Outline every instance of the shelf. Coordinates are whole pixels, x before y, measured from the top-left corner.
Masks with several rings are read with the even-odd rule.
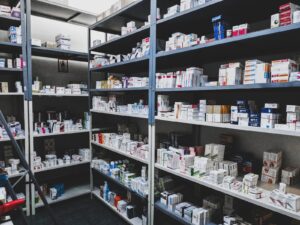
[[[20,18],[12,17],[10,16],[0,15],[0,30],[5,30],[5,31],[9,29],[10,26],[15,26],[17,27],[21,25],[21,21]]]
[[[96,22],[96,15],[92,14],[92,13],[81,10],[77,8],[71,7],[71,6],[52,1],[46,0],[33,0],[31,1],[32,15],[46,18],[60,21],[79,25],[88,26]]]
[[[19,0],[1,0],[1,4],[6,5],[11,7],[15,7],[19,2]]]
[[[52,94],[38,93],[34,93],[31,95],[35,96],[44,97],[88,97],[88,94]]]
[[[9,175],[8,176],[9,179],[18,178],[23,176],[27,173],[23,172],[20,172],[15,174]]]
[[[204,86],[200,87],[182,88],[158,88],[157,87],[156,92],[160,93],[165,92],[186,92],[215,91],[223,91],[244,90],[248,90],[269,89],[276,89],[295,88],[299,88],[300,86],[300,82],[288,82],[286,83],[276,83],[256,84],[235,85],[229,86]]]
[[[121,181],[115,179],[101,171],[95,168],[92,169],[102,176],[107,180],[108,180],[116,184],[124,189],[125,189],[131,192],[135,195],[142,199],[146,200],[147,198],[147,196],[145,196],[132,190],[132,189],[128,187],[124,184],[120,182]]]
[[[0,138],[0,142],[8,142],[12,141],[8,138],[2,138],[1,140]],[[23,136],[19,136],[21,137],[15,137],[15,140],[25,140],[25,137]]]
[[[274,129],[270,129],[257,127],[245,126],[234,125],[229,123],[220,123],[204,122],[193,120],[183,120],[177,119],[167,118],[156,116],[155,119],[159,121],[175,122],[176,123],[188,124],[201,126],[212,127],[218,128],[235,130],[252,132],[270,134],[288,136],[296,137],[300,137],[300,132],[293,131],[289,131]]]
[[[99,200],[114,212],[118,215],[124,220],[128,223],[132,225],[142,225],[142,223],[141,219],[137,217],[132,219],[129,219],[126,215],[119,212],[115,207],[111,205],[107,202],[101,197],[100,198],[100,193],[99,189],[95,189],[97,190],[92,191],[92,194]]]
[[[78,162],[69,164],[59,165],[47,168],[44,168],[40,170],[34,170],[34,173],[39,173],[47,171],[55,170],[64,168],[73,167],[81,165],[87,164],[91,163],[88,161],[80,161],[82,162]]]
[[[250,33],[245,35],[229,38],[191,47],[179,49],[171,51],[161,52],[157,53],[157,65],[158,69],[167,69],[173,67],[175,63],[176,67],[186,66],[191,66],[199,64],[199,62],[204,63],[238,59],[248,57],[255,57],[259,55],[272,54],[295,51],[299,50],[300,46],[296,39],[290,38],[300,35],[300,23],[299,23],[272,29],[267,29]]]
[[[12,92],[8,92],[10,93],[0,93],[0,96],[24,96],[24,93]]]
[[[157,33],[159,37],[166,39],[173,33],[178,32],[187,33],[195,33],[200,35],[213,33],[213,26],[211,20],[214,17],[218,15],[222,15],[225,21],[232,26],[243,22],[252,23],[256,23],[259,21],[270,21],[270,15],[277,13],[280,5],[285,4],[284,0],[267,0],[263,1],[255,0],[250,1],[228,0],[213,0],[205,4],[197,6],[174,15],[157,21]],[[175,5],[174,1],[168,6]],[[235,11],[238,7],[239,12]],[[256,7],[259,3],[259,9]]]
[[[148,0],[137,0],[126,6],[114,13],[90,26],[90,29],[107,33],[118,34],[122,33],[121,32],[121,27],[127,25],[125,24],[133,20],[134,21],[142,23],[143,22],[147,21],[148,17],[150,13],[150,1]]]
[[[5,74],[10,73],[8,74],[15,73],[19,73],[23,72],[23,69],[13,68],[0,68],[0,73]]]
[[[148,164],[148,161],[144,159],[139,158],[139,157],[134,156],[122,151],[111,147],[106,145],[100,144],[96,142],[92,141],[91,143],[94,145],[101,147],[105,149],[119,154],[127,157],[140,162],[146,164]]]
[[[20,44],[15,44],[13,43],[0,41],[0,52],[9,53],[20,53],[21,55],[22,49],[22,45]]]
[[[150,36],[150,27],[148,26],[144,26],[131,33],[118,37],[106,42],[96,46],[90,48],[90,51],[99,52],[103,53],[116,55],[121,54],[127,54],[127,53],[132,51],[132,47],[136,46],[136,42],[141,42],[142,40],[143,39]]]
[[[88,60],[88,54],[86,53],[69,50],[64,50],[56,48],[52,48],[40,47],[32,46],[32,55],[35,56],[45,57],[52,58],[64,59],[69,60],[82,61],[87,62]]]
[[[33,137],[37,138],[42,137],[54,136],[69,135],[75,134],[88,133],[91,131],[87,130],[79,130],[77,131],[70,131],[66,132],[54,133],[40,134],[34,133]]]
[[[155,203],[155,208],[159,210],[161,212],[170,217],[176,221],[184,225],[192,225],[192,223],[183,218],[182,218],[177,215],[172,211],[170,210],[158,201],[158,202]],[[217,224],[209,223],[206,225],[215,225]]]
[[[185,179],[198,184],[206,187],[223,193],[245,201],[253,204],[273,211],[298,220],[300,220],[300,214],[299,212],[295,212],[279,207],[275,205],[265,197],[261,199],[254,199],[250,197],[246,194],[236,191],[230,190],[225,188],[221,185],[218,185],[207,181],[203,179],[190,176],[162,166],[156,163],[155,166],[158,169],[174,175]],[[268,192],[267,195],[268,197]]]
[[[145,56],[140,58],[125,61],[108,65],[103,66],[99,68],[91,68],[90,71],[93,72],[107,72],[105,71],[114,72],[118,72],[123,73],[130,72],[128,73],[141,72],[146,72],[148,69],[149,56]]]
[[[106,89],[91,89],[90,92],[127,92],[142,91],[147,91],[150,89],[147,87],[141,87],[137,88],[122,88]]]
[[[148,119],[148,116],[139,114],[130,114],[124,113],[114,112],[110,112],[95,110],[89,110],[93,113],[105,114],[117,116],[128,117],[139,118],[144,119]]]
[[[47,195],[46,198],[48,202],[48,204],[52,204],[60,202],[74,198],[84,195],[89,194],[91,190],[90,191],[90,186],[89,184],[87,185],[82,185],[74,187],[68,188],[65,191],[64,195],[55,200],[50,199],[49,195],[48,197]],[[44,206],[41,200],[40,202],[35,205],[36,208],[44,207]]]

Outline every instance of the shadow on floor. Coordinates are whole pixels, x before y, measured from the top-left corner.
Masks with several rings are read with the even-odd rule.
[[[120,217],[96,199],[91,200],[89,195],[51,205],[52,208],[57,217],[58,221],[63,223],[57,225],[126,225],[127,223],[123,221]],[[47,212],[44,208],[39,208],[41,209],[37,209],[36,215],[30,218],[30,225],[54,225],[49,216]],[[19,218],[14,221],[14,225],[24,225]]]

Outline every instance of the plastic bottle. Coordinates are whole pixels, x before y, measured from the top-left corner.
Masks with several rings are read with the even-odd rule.
[[[106,201],[108,201],[108,197],[109,189],[107,181],[106,180],[104,184],[103,195],[103,199]]]

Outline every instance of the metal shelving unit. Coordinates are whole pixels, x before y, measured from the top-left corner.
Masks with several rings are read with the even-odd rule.
[[[150,181],[149,212],[148,216],[149,224],[154,225],[154,208],[182,224],[190,224],[163,207],[154,200],[154,170],[180,177],[196,184],[222,193],[270,210],[291,218],[300,219],[300,213],[288,211],[261,200],[254,200],[241,193],[233,193],[228,190],[199,179],[185,175],[155,164],[155,150],[156,127],[162,120],[164,124],[172,123],[173,126],[190,125],[195,129],[208,127],[216,129],[224,129],[228,131],[240,131],[257,135],[269,135],[274,138],[282,137],[293,138],[299,138],[299,132],[251,127],[243,127],[230,124],[223,124],[165,118],[156,116],[155,98],[157,94],[172,94],[172,98],[182,94],[205,95],[211,94],[215,97],[225,94],[249,93],[248,94],[257,92],[261,93],[290,92],[296,93],[300,87],[300,82],[259,84],[209,87],[156,89],[155,80],[156,73],[198,65],[216,63],[241,59],[250,59],[256,57],[268,55],[277,55],[293,52],[300,49],[297,38],[292,38],[300,35],[300,23],[268,30],[270,16],[278,11],[278,6],[285,3],[283,0],[265,1],[213,0],[206,4],[176,14],[167,18],[156,20],[156,8],[164,9],[175,4],[174,1],[153,0],[149,1],[138,0],[136,2],[91,26],[90,29],[115,34],[120,34],[120,28],[135,17],[145,12],[145,8],[151,12],[151,24],[126,35],[121,36],[101,44],[91,47],[89,41],[89,59],[97,52],[108,54],[120,54],[127,53],[130,48],[144,36],[149,35],[151,43],[150,54],[146,57],[104,66],[100,68],[89,68],[89,82],[90,104],[92,96],[116,92],[132,94],[145,89],[93,89],[91,83],[92,73],[113,72],[133,73],[142,71],[147,65],[149,69],[149,85],[148,90],[149,106],[148,125],[149,143],[151,155],[149,161],[149,177]],[[173,32],[194,33],[201,35],[209,35],[212,31],[211,18],[219,14],[223,15],[231,24],[238,24],[242,22],[256,23],[263,21],[260,28],[242,36],[234,37],[195,46],[167,52],[157,52],[157,46],[156,39],[162,39],[167,40]],[[91,109],[91,114],[109,114],[113,116],[129,116],[116,113],[104,112]],[[118,150],[92,142],[92,144],[118,153]],[[92,191],[94,195],[100,198],[96,191]],[[236,7],[240,9],[240,13],[235,12]],[[260,8],[256,10],[259,2]],[[139,7],[144,10],[138,11]],[[139,12],[135,16],[134,12]],[[196,26],[191,26],[192,22]]]
[[[24,151],[25,158],[29,163],[29,144],[28,121],[28,113],[27,100],[28,96],[27,87],[27,70],[26,63],[22,64],[22,69],[12,68],[0,68],[0,81],[13,82],[17,79],[17,80],[22,82],[23,89],[24,93],[8,92],[10,93],[0,93],[0,109],[4,112],[5,116],[14,115],[16,116],[16,120],[21,122],[22,128],[24,131],[24,136],[18,136],[14,138],[18,141]],[[21,33],[24,41],[20,44],[12,43],[7,40],[0,40],[0,54],[4,53],[11,56],[11,58],[16,58],[22,55],[23,61],[26,62],[27,60],[27,56],[26,39],[26,27],[27,25],[25,21],[26,7],[26,0],[16,0],[12,1],[0,0],[0,4],[11,6],[16,6],[20,1],[21,13],[21,17],[17,18],[9,16],[0,15],[0,31],[7,31],[10,26],[21,27]],[[29,194],[30,188],[28,184],[25,183],[28,181],[28,175],[24,176],[24,173],[20,172],[21,173],[9,175],[9,179],[14,179],[19,178],[23,181],[17,185],[18,190],[22,190],[26,197],[26,205],[25,210],[27,215],[31,214],[30,213],[30,201]],[[5,138],[6,139],[0,139],[0,147],[3,152],[3,146],[9,144],[10,140]],[[13,105],[13,108],[8,106]],[[23,187],[18,187],[21,185]]]
[[[277,55],[288,52],[295,51],[295,39],[285,45],[281,41],[287,40],[288,36],[299,36],[300,32],[300,24],[292,24],[292,25],[271,29],[265,29],[255,30],[243,36],[234,37],[186,48],[165,52],[157,52],[155,56],[157,71],[165,71],[172,68],[175,63],[178,68],[193,66],[200,64],[220,62],[225,60],[229,61],[266,55]],[[255,15],[249,15],[248,13],[253,7],[256,1],[230,1],[214,0],[206,4],[196,7],[177,14],[168,18],[157,21],[157,36],[167,39],[171,33],[176,32],[190,33],[195,32],[199,34],[199,27],[201,27],[202,34],[209,34],[212,25],[210,20],[213,16],[221,14],[234,23],[243,20],[249,22],[268,20],[270,15],[276,12],[279,5],[284,3],[282,1],[268,2],[264,2],[261,9],[256,11]],[[198,94],[212,94],[216,97],[224,94],[241,93],[255,93],[256,90],[262,93],[268,91],[278,92],[292,90],[296,92],[299,88],[299,83],[295,82],[276,84],[272,83],[266,84],[243,85],[227,86],[207,87],[189,88],[177,88],[155,89],[155,94],[172,94],[173,98],[179,94],[187,93]],[[275,206],[267,199],[253,199],[242,193],[229,190],[218,185],[213,184],[203,179],[196,178],[162,166],[153,162],[152,163],[156,170],[179,177],[196,184],[222,193],[247,202],[270,210],[294,219],[300,220],[300,212],[294,212]],[[287,131],[249,127],[244,127],[221,123],[214,123],[166,118],[155,116],[156,124],[164,120],[164,124],[173,123],[179,125],[185,124],[197,127],[210,127],[216,129],[225,129],[229,131],[233,130],[263,134],[272,135],[276,138],[283,136],[298,138],[300,133],[293,131]],[[155,203],[155,208],[174,219],[182,224],[190,224],[185,221],[177,218],[170,212],[158,203]],[[231,10],[237,7],[241,10],[240,16],[237,12],[230,14]],[[187,25],[193,21],[198,21],[194,29]]]
[[[89,135],[90,139],[93,132],[100,131],[96,129],[41,135],[33,134],[33,100],[41,98],[55,98],[71,100],[85,97],[89,104],[91,120],[93,126],[93,120],[102,116],[139,119],[144,122],[148,118],[148,131],[150,155],[148,160],[144,160],[116,149],[90,141],[90,150],[96,147],[118,155],[126,157],[143,164],[148,165],[149,193],[148,200],[148,224],[153,225],[155,208],[181,224],[190,224],[175,215],[154,201],[154,175],[156,170],[179,177],[201,186],[223,193],[294,219],[300,220],[300,213],[288,211],[261,200],[254,200],[241,193],[236,193],[207,182],[155,164],[155,150],[156,126],[160,122],[211,128],[271,135],[275,138],[282,136],[293,138],[300,138],[300,132],[275,130],[252,127],[243,127],[234,125],[172,119],[155,116],[155,101],[157,93],[169,93],[175,96],[182,93],[203,94],[212,93],[217,96],[224,93],[229,94],[243,92],[251,93],[257,91],[264,92],[271,91],[275,92],[296,91],[300,88],[300,82],[296,82],[277,84],[264,84],[206,87],[173,89],[155,89],[155,76],[157,72],[174,69],[174,65],[179,68],[208,63],[267,55],[278,55],[293,52],[300,49],[298,38],[290,38],[300,36],[300,23],[273,29],[263,29],[253,30],[248,34],[187,48],[166,52],[157,52],[157,38],[167,40],[171,33],[178,31],[186,33],[194,32],[202,35],[211,34],[211,18],[216,15],[221,14],[225,16],[231,24],[237,24],[246,19],[250,23],[269,20],[269,16],[279,10],[277,6],[286,2],[282,0],[251,1],[229,0],[213,0],[206,4],[185,11],[164,19],[156,20],[157,7],[165,9],[175,3],[171,0],[138,0],[117,12],[89,27],[88,36],[89,41],[87,53],[31,46],[31,15],[40,16],[61,21],[85,25],[96,21],[95,16],[76,9],[70,9],[64,6],[47,2],[43,0],[21,1],[22,11],[21,19],[0,16],[0,29],[7,30],[11,25],[16,26],[22,25],[23,44],[14,44],[0,40],[0,52],[12,54],[22,54],[27,66],[22,69],[12,69],[0,68],[0,79],[4,75],[23,78],[24,93],[0,93],[0,98],[11,98],[21,100],[22,116],[25,136],[15,138],[23,144],[28,161],[32,155],[36,140],[46,137],[57,138],[66,135]],[[74,95],[38,94],[31,91],[32,78],[32,56],[88,62],[94,54],[100,53],[107,54],[124,54],[130,52],[132,47],[143,38],[150,36],[151,48],[148,56],[132,60],[104,66],[100,68],[88,68],[88,94]],[[149,116],[140,115],[106,112],[91,109],[91,98],[95,95],[113,93],[123,93],[127,95],[148,92]],[[131,74],[143,72],[149,73],[149,87],[143,88],[121,89],[92,89],[93,74],[112,72]],[[114,211],[122,218],[130,224],[140,224],[129,219],[101,198],[93,183],[94,172],[124,189],[132,191],[124,185],[99,171],[90,169],[90,185],[83,185],[67,189],[66,194],[57,200],[49,200],[50,204],[62,201],[85,194],[91,193]],[[97,31],[115,34],[121,34],[121,27],[131,20],[136,21],[140,28],[133,32],[98,45],[91,47],[91,31]],[[31,202],[33,215],[36,208],[43,204],[35,204],[33,199],[29,199],[30,193],[29,185],[25,186],[27,202],[26,208],[29,215]],[[68,167],[72,168],[90,162],[81,162],[73,164],[36,171],[36,175]],[[148,19],[149,13],[151,17],[151,24],[147,26],[140,25]],[[9,139],[0,139],[1,144],[9,142]],[[11,179],[23,176],[20,174],[10,176]],[[198,26],[189,26],[195,20]],[[237,7],[242,13],[234,12]],[[31,188],[32,194],[34,198],[34,188]],[[13,5],[18,1],[10,1]],[[25,21],[25,7],[27,12]],[[259,10],[256,9],[259,2]]]
[[[40,134],[35,133],[33,129],[34,117],[33,113],[35,107],[37,107],[40,101],[49,99],[49,104],[56,104],[56,100],[65,102],[66,103],[82,99],[82,104],[86,104],[86,106],[80,104],[78,106],[81,110],[83,118],[84,107],[88,112],[88,94],[73,95],[67,94],[51,94],[33,93],[32,90],[33,70],[32,65],[32,61],[31,57],[41,57],[51,59],[57,59],[70,60],[75,62],[87,62],[88,58],[88,54],[87,53],[70,50],[65,50],[54,48],[31,46],[31,15],[47,18],[53,20],[61,21],[85,26],[96,21],[96,16],[85,12],[62,5],[42,0],[32,0],[27,3],[28,12],[27,21],[28,26],[27,39],[27,46],[29,54],[28,66],[29,70],[28,83],[28,87],[29,99],[28,104],[29,108],[30,140],[30,153],[33,158],[33,151],[38,150],[36,149],[37,142],[49,138],[56,140],[73,135],[80,138],[73,141],[86,140],[87,144],[90,137],[90,130],[78,130],[58,133]],[[50,204],[59,202],[90,193],[89,184],[79,185],[75,184],[76,186],[67,187],[64,195],[55,200],[52,200],[47,197]],[[82,161],[82,162],[60,165],[39,170],[33,172],[40,177],[50,173],[55,177],[58,170],[63,170],[69,168],[68,171],[72,172],[78,167],[82,165],[90,164],[90,162]],[[35,191],[33,185],[31,188],[31,206],[32,214],[35,215],[35,209],[43,206],[43,203],[35,203]],[[52,79],[56,79],[54,73]],[[56,146],[54,147],[58,149],[62,147]],[[53,101],[49,98],[53,98]]]
[[[150,33],[150,26],[142,26],[143,22],[147,21],[150,10],[150,0],[137,0],[126,7],[90,26],[88,35],[89,43],[89,61],[96,53],[107,54],[124,54],[130,52],[136,43],[144,38],[149,37]],[[114,73],[114,72],[126,74],[143,73],[149,73],[149,68],[150,56],[144,56],[144,57],[113,64],[103,66],[99,68],[91,68],[89,65],[89,83],[90,109],[92,125],[93,127],[93,121],[104,116],[125,118],[141,119],[141,121],[147,120],[148,116],[136,114],[131,114],[115,112],[108,112],[91,109],[92,97],[96,95],[106,95],[109,93],[115,93],[129,95],[132,93],[149,93],[149,87],[142,88],[114,89],[96,89],[92,88],[93,77],[97,74],[104,74],[106,77],[108,73]],[[121,214],[113,207],[99,196],[98,189],[93,182],[94,176],[99,176],[105,180],[113,183],[121,188],[131,192],[136,195],[139,195],[123,184],[113,179],[100,171],[93,169],[91,172],[91,186],[93,195],[114,211],[129,224],[141,224],[141,221],[137,221],[129,219],[125,215]],[[123,36],[118,37],[95,46],[91,47],[91,32],[96,31],[114,34],[121,34],[121,27],[131,20],[136,22],[139,27],[136,31]],[[116,154],[130,159],[138,163],[147,164],[149,169],[150,159],[144,160],[114,148],[91,141],[91,149],[95,149],[95,151],[99,151],[103,149],[109,152],[109,154]],[[146,200],[148,205],[148,218],[150,218],[151,205],[150,200],[150,196],[146,197],[140,196],[140,198]],[[150,176],[148,176],[149,181],[150,183]]]

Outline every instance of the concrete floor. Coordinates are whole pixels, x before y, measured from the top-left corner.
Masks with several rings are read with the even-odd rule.
[[[61,223],[57,225],[126,225],[127,223],[125,222],[113,212],[99,201],[95,199],[91,200],[89,195],[85,196],[74,199],[51,205],[51,207],[56,215],[58,220]],[[54,225],[45,209],[43,208],[37,210],[37,214],[30,219],[30,225]],[[13,223],[16,225],[23,225],[19,218]]]

